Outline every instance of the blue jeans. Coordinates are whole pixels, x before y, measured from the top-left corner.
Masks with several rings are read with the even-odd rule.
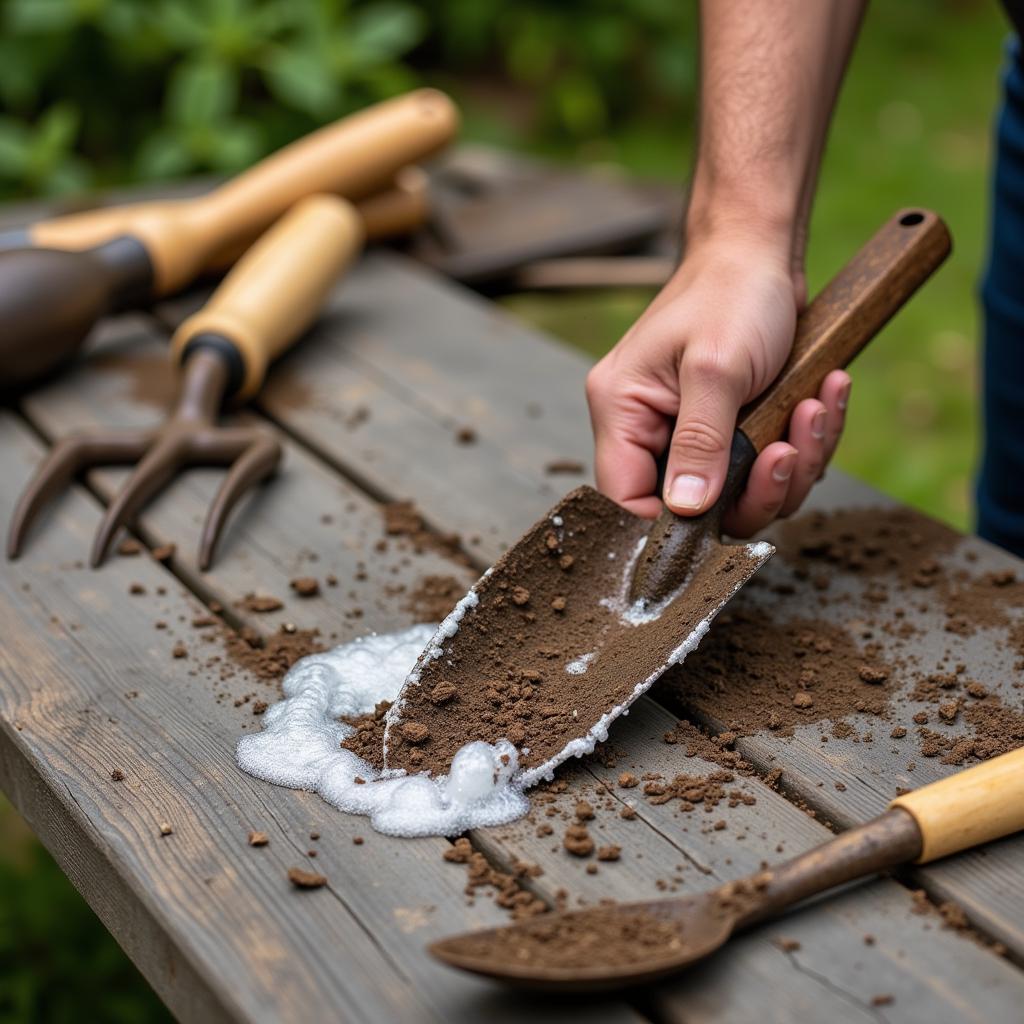
[[[984,418],[984,452],[977,487],[978,534],[1024,557],[1024,57],[1019,39],[1014,41],[1004,83],[1004,104],[998,122],[997,151],[992,204],[989,261],[982,288],[985,340],[983,364]]]

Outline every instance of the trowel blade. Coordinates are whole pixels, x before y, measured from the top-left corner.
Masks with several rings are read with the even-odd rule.
[[[531,786],[569,757],[583,755],[607,737],[608,727],[671,666],[680,662],[700,641],[715,615],[775,551],[767,542],[731,545],[707,536],[686,580],[657,607],[640,609],[627,603],[632,573],[652,522],[626,511],[588,486],[569,493],[483,576],[448,617],[418,661],[387,718],[385,765],[415,773],[446,774],[454,752],[470,741],[507,739],[519,750],[519,783]]]

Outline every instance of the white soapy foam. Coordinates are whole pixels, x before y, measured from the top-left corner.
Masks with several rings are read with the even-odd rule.
[[[505,740],[492,745],[480,741],[467,744],[455,756],[448,776],[434,780],[424,775],[410,776],[398,771],[378,773],[354,753],[340,747],[341,741],[355,731],[337,718],[371,712],[380,700],[394,700],[424,647],[437,641],[442,629],[422,624],[394,635],[373,635],[300,660],[287,674],[283,683],[285,698],[265,712],[262,732],[241,738],[237,748],[238,765],[248,773],[273,784],[312,791],[345,812],[367,815],[376,830],[396,836],[454,835],[473,827],[503,824],[522,816],[530,807],[520,784],[512,782],[518,766],[516,749]]]
[[[567,673],[575,675],[585,674],[589,665],[597,655],[597,651],[591,651],[581,655],[567,663],[564,668]]]

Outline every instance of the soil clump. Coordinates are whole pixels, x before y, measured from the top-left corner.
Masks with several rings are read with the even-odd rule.
[[[496,905],[510,912],[513,920],[519,921],[545,914],[549,909],[546,903],[521,885],[523,879],[539,876],[542,872],[539,866],[522,862],[515,862],[512,873],[494,867],[483,854],[475,850],[467,838],[458,838],[452,846],[444,851],[443,857],[447,862],[466,865],[467,879],[465,891],[468,901],[472,904],[481,891],[491,893]]]

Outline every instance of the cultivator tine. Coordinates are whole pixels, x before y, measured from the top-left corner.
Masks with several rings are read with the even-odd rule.
[[[128,464],[138,461],[151,442],[153,432],[148,431],[140,433],[81,435],[64,439],[56,443],[22,494],[12,517],[8,533],[7,554],[10,559],[16,559],[21,552],[27,533],[43,507],[68,486],[79,473],[99,465]]]
[[[177,436],[167,438],[158,438],[152,448],[143,455],[138,465],[106,511],[95,536],[90,557],[90,563],[94,569],[101,564],[118,529],[131,523],[140,509],[168,484],[187,459],[187,440]]]
[[[276,470],[282,456],[281,446],[271,435],[263,435],[255,438],[231,466],[210,507],[201,536],[198,564],[201,571],[207,571],[211,566],[214,552],[226,520],[241,497],[249,488],[271,476]]]

